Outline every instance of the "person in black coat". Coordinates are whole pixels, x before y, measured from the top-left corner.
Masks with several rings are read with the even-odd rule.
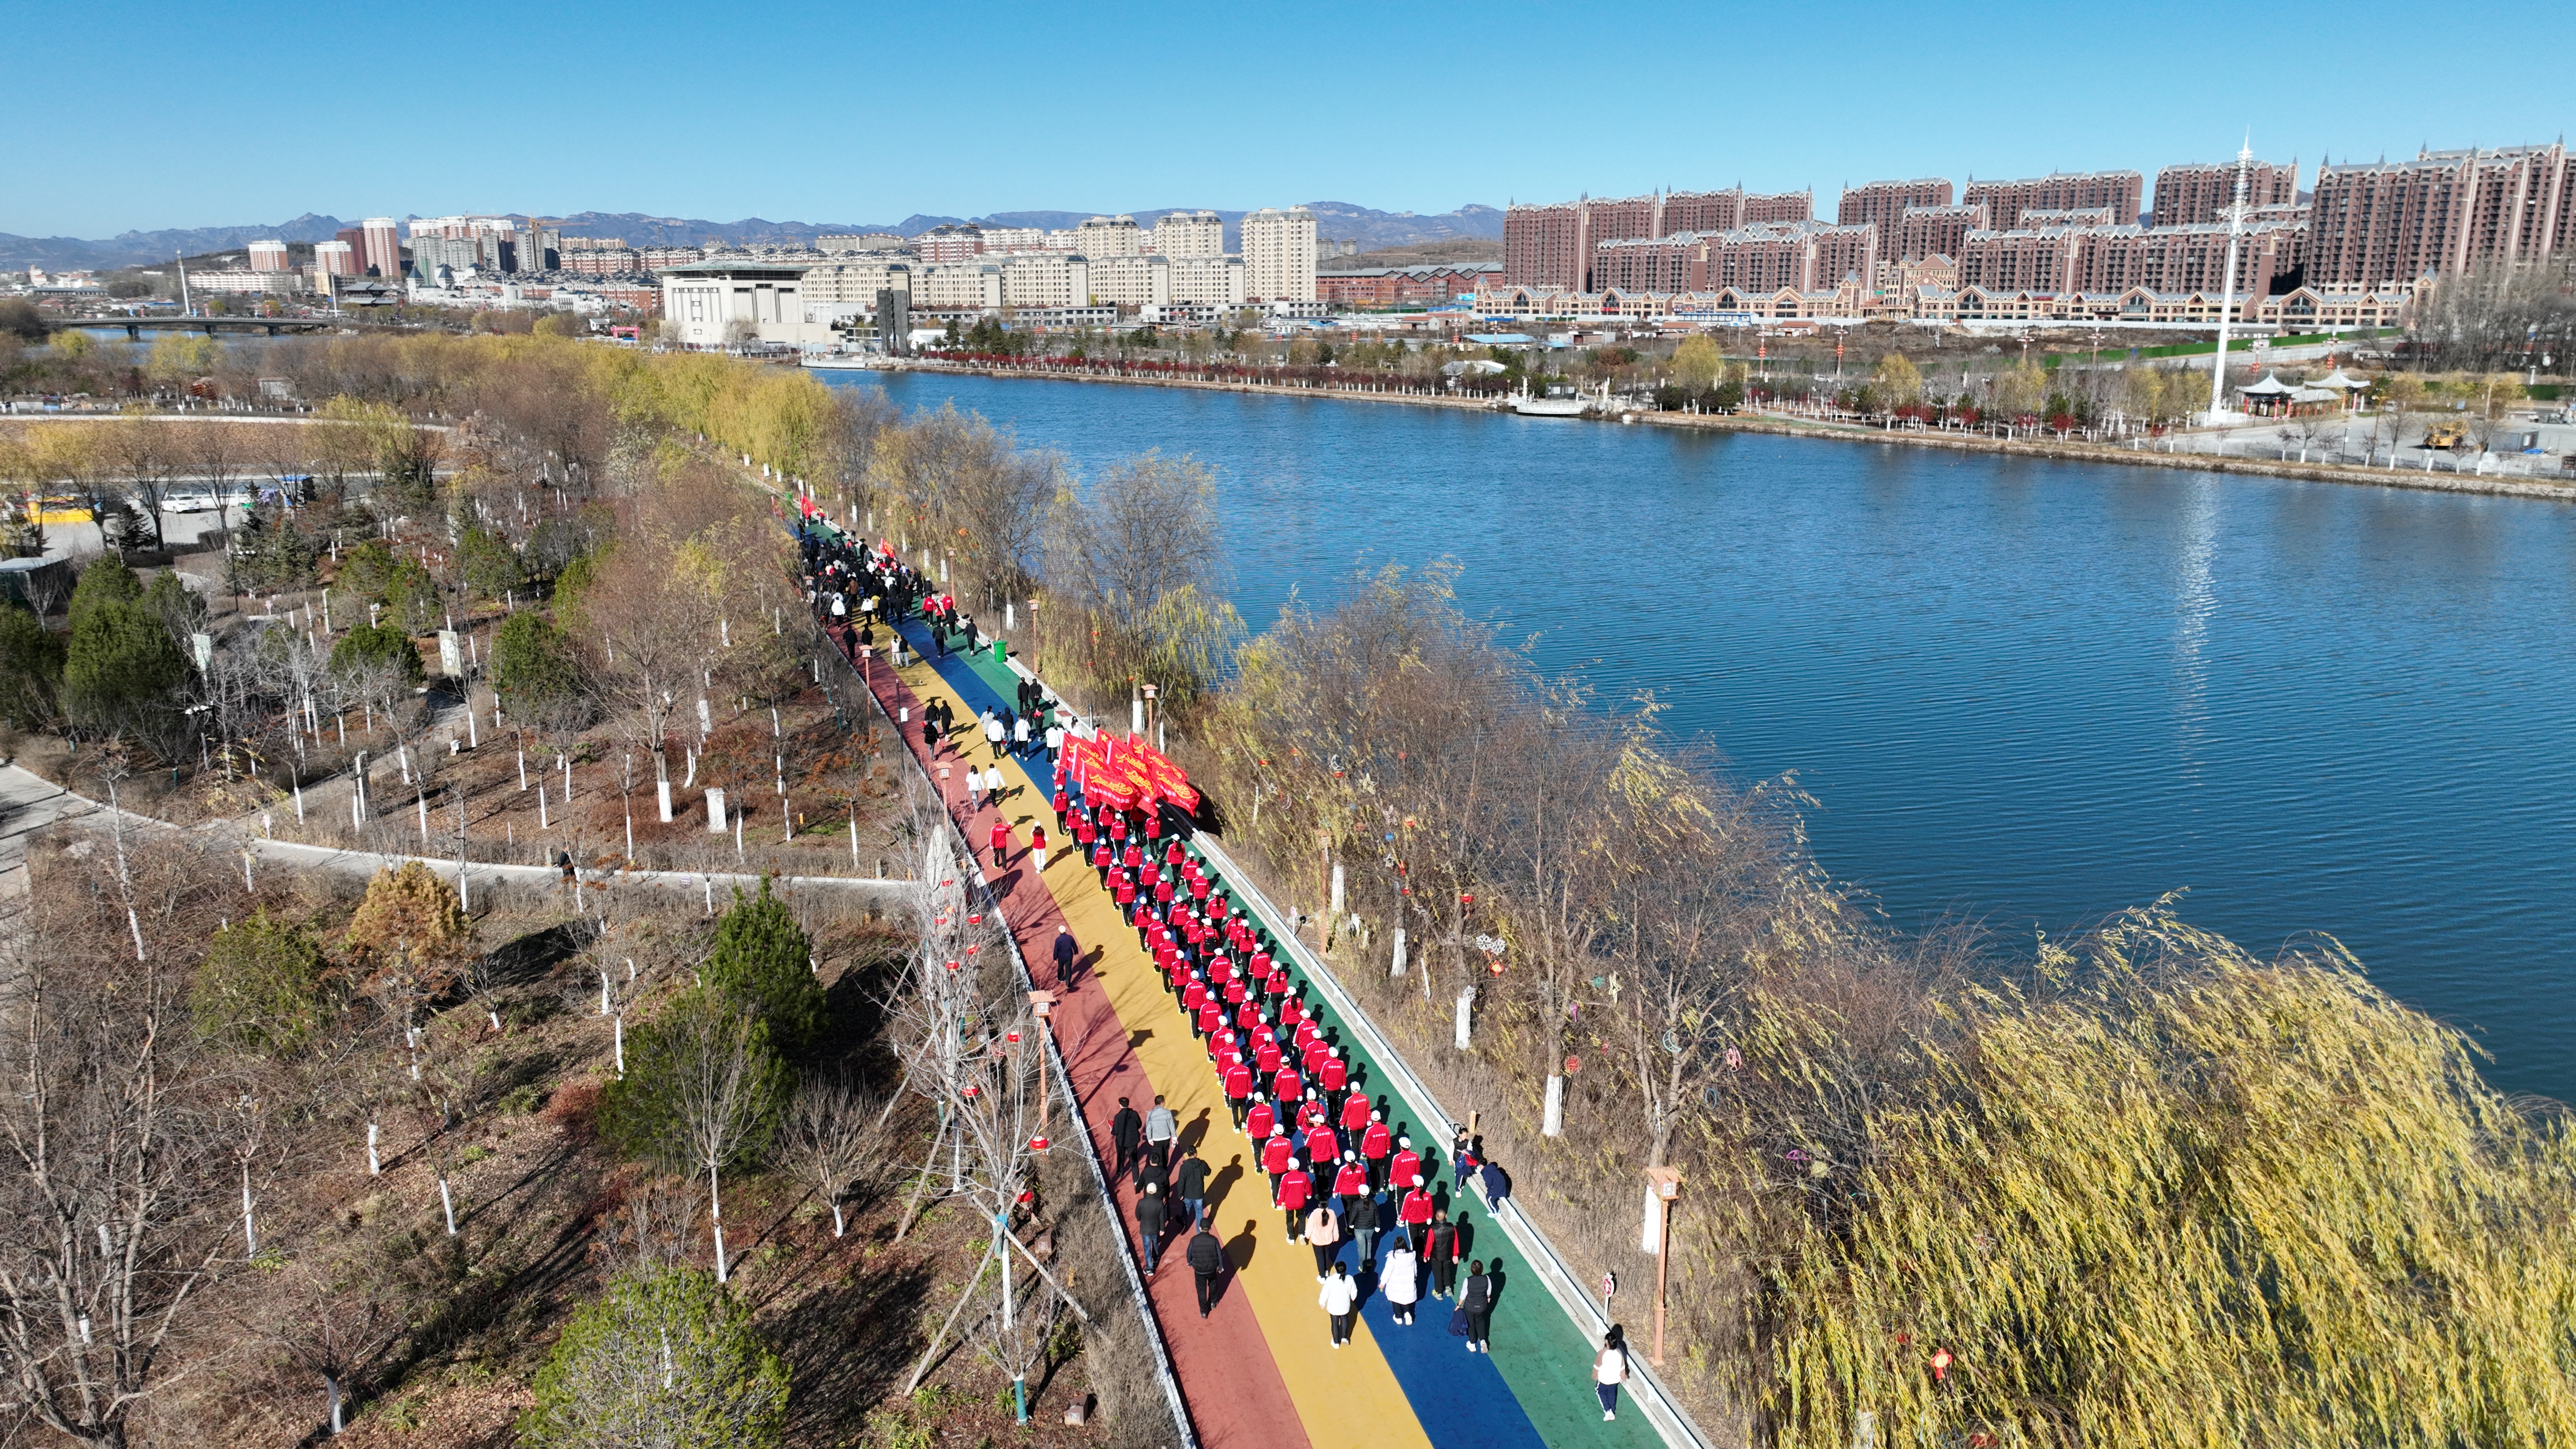
[[[1143,1140],[1143,1121],[1141,1115],[1134,1110],[1128,1098],[1121,1096],[1119,1100],[1119,1109],[1113,1117],[1111,1131],[1116,1160],[1112,1175],[1123,1174],[1138,1157]]]
[[[1481,1260],[1470,1260],[1468,1277],[1462,1287],[1459,1298],[1459,1307],[1466,1317],[1469,1352],[1490,1353],[1489,1334],[1491,1313],[1494,1301],[1492,1280],[1485,1273],[1485,1266]]]
[[[1157,1184],[1147,1184],[1134,1209],[1146,1278],[1152,1278],[1159,1259],[1167,1219],[1166,1206]]]
[[[1202,1218],[1186,1249],[1186,1258],[1195,1275],[1199,1312],[1202,1319],[1208,1318],[1226,1262],[1223,1246]]]
[[[1052,954],[1059,986],[1070,986],[1072,979],[1072,972],[1078,953],[1076,941],[1068,927],[1060,926],[1054,941]]]

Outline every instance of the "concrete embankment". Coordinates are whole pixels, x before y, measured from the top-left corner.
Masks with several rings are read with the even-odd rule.
[[[2006,456],[2180,470],[2460,494],[2576,502],[2576,482],[2437,473],[2405,468],[2368,468],[2194,453],[2162,453],[2072,440],[1998,439],[1982,435],[1819,422],[1770,415],[1649,412],[1633,415],[1645,425],[1724,432],[1753,433],[1847,443],[1921,447]],[[1300,387],[1254,382],[1029,370],[919,361],[906,370],[992,377],[1177,388],[1320,400],[1397,404],[1484,412],[1493,410],[1492,401],[1412,393]]]

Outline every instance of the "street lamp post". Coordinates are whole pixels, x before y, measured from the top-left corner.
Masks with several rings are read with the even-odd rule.
[[[1651,1362],[1657,1369],[1663,1367],[1669,1279],[1669,1233],[1672,1209],[1682,1182],[1678,1170],[1661,1166],[1643,1169],[1647,1185],[1644,1224],[1645,1247],[1656,1255],[1657,1267]]]

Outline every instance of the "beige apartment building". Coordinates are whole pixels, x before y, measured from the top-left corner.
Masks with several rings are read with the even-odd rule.
[[[1166,257],[1177,258],[1217,257],[1224,254],[1222,220],[1213,210],[1168,213],[1155,222],[1152,235],[1152,250]]]
[[[1242,251],[1246,300],[1255,302],[1316,300],[1316,223],[1313,214],[1301,206],[1286,209],[1264,208],[1245,216],[1241,224]]]

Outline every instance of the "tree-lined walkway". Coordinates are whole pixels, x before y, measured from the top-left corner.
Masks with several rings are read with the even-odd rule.
[[[1193,1281],[1175,1241],[1148,1291],[1194,1424],[1209,1445],[1425,1446],[1652,1445],[1659,1436],[1638,1412],[1603,1423],[1590,1386],[1594,1344],[1560,1308],[1473,1195],[1455,1194],[1442,1138],[1317,989],[1305,990],[1322,1028],[1351,1064],[1352,1080],[1384,1108],[1390,1126],[1410,1134],[1440,1203],[1464,1224],[1467,1255],[1498,1264],[1491,1355],[1475,1355],[1445,1329],[1452,1305],[1426,1296],[1413,1326],[1396,1325],[1376,1278],[1392,1236],[1368,1264],[1346,1240],[1341,1260],[1358,1270],[1364,1296],[1350,1349],[1333,1349],[1306,1245],[1287,1241],[1253,1142],[1235,1127],[1212,1065],[1153,963],[1085,861],[1073,860],[1048,803],[1054,768],[1043,750],[1000,762],[1006,787],[999,801],[968,809],[961,768],[993,763],[980,734],[962,731],[953,746],[926,746],[920,724],[927,703],[944,699],[964,722],[1006,705],[1017,676],[984,654],[924,659],[927,631],[912,623],[901,627],[916,655],[902,670],[871,660],[868,683],[892,718],[910,713],[905,744],[935,783],[945,763],[948,811],[982,861],[1020,946],[1042,983],[1064,991],[1055,1027],[1093,1143],[1108,1144],[1121,1095],[1143,1112],[1160,1092],[1211,1173],[1208,1211],[1232,1269],[1212,1317],[1198,1321]],[[1082,953],[1071,987],[1049,980],[1057,925],[1069,926]],[[1048,830],[1049,866],[1038,873],[1027,850],[1032,825]],[[997,819],[1009,828],[1012,843],[998,869],[986,844]],[[1112,1187],[1123,1220],[1132,1225],[1135,1189],[1123,1178]]]

